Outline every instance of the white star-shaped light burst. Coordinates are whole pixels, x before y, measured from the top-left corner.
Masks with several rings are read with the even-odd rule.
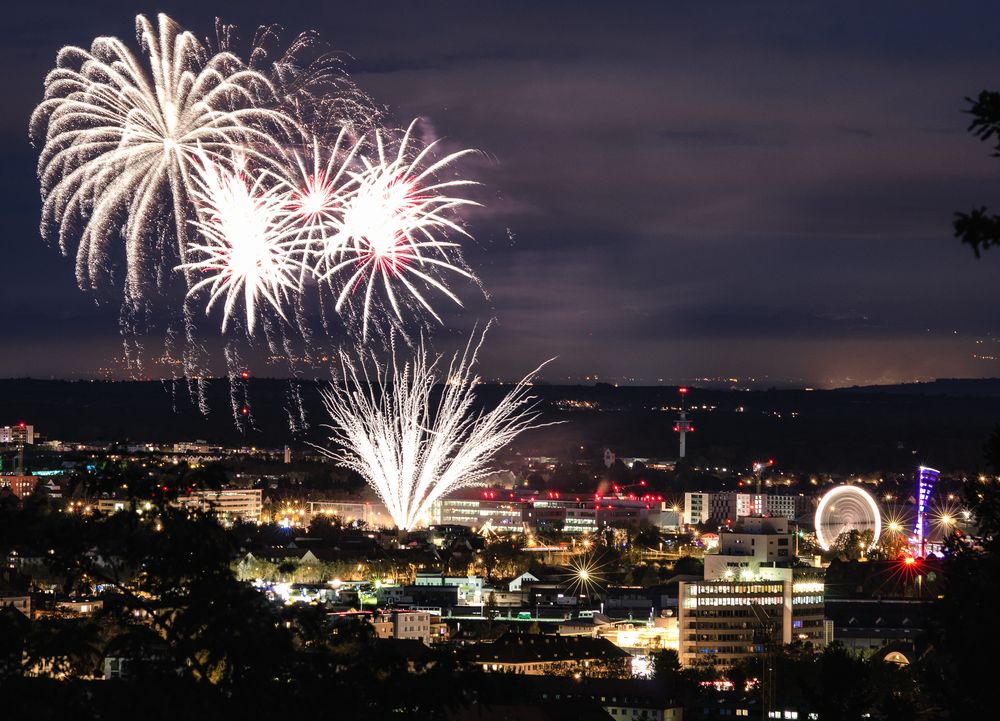
[[[475,206],[479,203],[452,194],[457,187],[476,184],[468,180],[433,181],[437,173],[472,151],[466,150],[451,154],[423,167],[436,143],[431,143],[414,155],[408,150],[414,126],[411,122],[394,155],[388,154],[381,133],[375,132],[375,158],[359,155],[361,170],[351,171],[352,185],[342,196],[343,208],[337,229],[318,252],[314,271],[321,281],[330,282],[339,275],[349,274],[339,291],[336,307],[339,313],[355,292],[362,291],[363,338],[367,336],[369,317],[376,287],[380,285],[396,318],[403,321],[400,291],[407,293],[436,320],[442,321],[413,279],[418,279],[461,306],[461,300],[436,276],[436,270],[446,270],[474,280],[474,275],[459,265],[458,244],[445,239],[451,231],[468,237],[468,233],[452,219],[453,212],[461,206]]]
[[[219,158],[210,159],[204,151],[199,151],[199,162],[196,166],[193,196],[198,207],[198,219],[194,223],[205,242],[189,244],[189,253],[200,258],[180,266],[184,270],[205,273],[206,277],[192,285],[189,295],[207,288],[210,296],[206,312],[220,299],[224,299],[222,328],[224,332],[241,295],[244,301],[248,334],[252,334],[256,323],[257,307],[262,299],[284,318],[283,305],[288,294],[299,290],[302,252],[299,236],[301,229],[288,211],[289,201],[287,193],[265,184],[263,175],[252,180],[245,171],[240,158],[220,162]]]

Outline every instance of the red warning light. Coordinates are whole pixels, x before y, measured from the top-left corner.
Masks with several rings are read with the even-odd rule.
[[[248,380],[250,376],[249,372],[247,371],[243,371],[240,373],[240,377],[244,380]]]
[[[247,406],[243,406],[240,411],[243,416],[248,416],[249,412],[250,412],[248,407]]]
[[[22,429],[26,428],[26,423],[22,421],[18,423],[18,426],[21,430]]]

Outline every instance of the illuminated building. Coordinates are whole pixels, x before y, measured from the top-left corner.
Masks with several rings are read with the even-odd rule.
[[[686,525],[695,525],[708,522],[710,518],[710,507],[711,499],[713,494],[701,492],[686,492],[684,498],[684,504],[683,519]]]
[[[176,503],[181,506],[211,511],[221,518],[227,520],[260,521],[262,508],[262,491],[258,489],[221,489],[219,490],[198,490],[186,495],[178,496]]]
[[[927,529],[926,514],[928,509],[931,494],[940,474],[938,470],[920,465],[918,470],[917,487],[917,512],[914,533],[914,544],[919,550],[921,556],[926,556],[926,541]]]
[[[119,512],[132,509],[133,505],[132,501],[124,499],[114,498],[100,498],[93,501],[93,509],[102,514],[109,515]],[[152,504],[146,504],[147,508]]]
[[[685,493],[684,522],[689,525],[704,523],[723,524],[727,522],[733,522],[738,518],[755,515],[786,518],[792,521],[809,512],[812,500],[804,495],[726,492],[716,493],[692,492]]]
[[[684,524],[682,511],[676,511],[671,508],[667,508],[666,504],[662,504],[658,520],[652,523],[663,531],[674,533],[682,531]]]
[[[10,444],[33,445],[35,439],[34,426],[24,423],[20,423],[13,426],[6,426],[0,427],[0,444]]]
[[[488,490],[468,490],[459,492],[449,497],[436,500],[431,505],[429,525],[460,525],[479,529],[488,523],[495,529],[522,530],[522,504],[520,495],[511,492]]]
[[[38,479],[34,476],[30,475],[0,475],[0,489],[7,488],[19,499],[23,499],[31,495],[36,488]]]
[[[616,622],[597,629],[597,636],[607,638],[618,646],[631,653],[644,653],[648,654],[663,649],[679,649],[679,632],[678,619],[674,617],[657,617],[650,623],[639,623],[634,621]]]
[[[627,528],[648,524],[677,523],[677,518],[666,507],[662,497],[650,495],[575,497],[560,497],[560,493],[550,492],[543,497],[533,491],[466,489],[432,503],[429,525],[458,525],[479,529],[487,525],[495,531],[520,531],[526,528],[534,530],[556,530],[576,534],[589,534],[608,528]]]
[[[92,599],[90,600],[69,600],[57,601],[55,605],[58,610],[62,612],[77,615],[93,615],[103,609],[103,601],[99,599]]]
[[[746,516],[759,516],[782,517],[793,521],[810,510],[811,502],[809,498],[803,495],[728,492],[713,494],[711,505],[711,515],[713,519],[721,522],[730,521]]]
[[[509,633],[490,643],[482,643],[468,647],[465,656],[466,661],[480,668],[485,672],[522,674],[531,676],[550,675],[568,676],[578,674],[582,676],[597,676],[601,678],[629,678],[631,674],[631,655],[604,638],[594,638]]]
[[[655,617],[651,616],[647,621],[633,620],[613,620],[604,614],[593,612],[592,616],[583,611],[576,619],[567,620],[559,625],[558,635],[597,638],[605,638],[620,648],[632,655],[632,676],[645,677],[650,675],[652,658],[655,653],[665,649],[677,651],[679,646],[679,633],[678,618],[669,610]]]
[[[221,454],[223,450],[221,446],[214,446],[202,440],[197,440],[193,442],[180,442],[174,443],[172,449],[174,453],[193,455],[198,455]]]
[[[432,624],[432,618],[430,613],[425,611],[405,611],[395,610],[391,612],[374,615],[371,620],[377,638],[388,639],[417,640],[429,645],[433,637],[432,628],[441,624]]]
[[[816,568],[794,566],[794,535],[788,532],[787,519],[753,517],[742,519],[736,531],[720,534],[719,553],[705,555],[704,580],[679,583],[679,658],[684,665],[706,659],[725,664],[764,652],[770,636],[770,643],[790,643],[796,640],[822,647],[831,640],[829,627],[824,618],[824,584],[822,571]]]
[[[628,528],[650,523],[657,525],[661,518],[663,503],[661,499],[652,496],[628,498],[621,498],[614,496],[600,497],[591,500],[535,499],[524,513],[525,525],[534,528],[556,527],[567,533],[591,533],[608,528]]]
[[[906,598],[873,598],[857,599],[847,598],[828,601],[826,614],[833,621],[837,642],[850,650],[869,655],[884,648],[906,649],[911,652],[920,637],[927,631],[929,624],[927,602],[920,599]]]
[[[748,517],[739,519],[738,525],[732,530],[719,534],[719,546],[716,553],[707,553],[704,558],[704,570],[705,578],[724,578],[727,571],[759,567],[768,564],[788,565],[795,560],[794,535],[789,531],[787,519],[781,518]]]
[[[415,578],[414,585],[408,588],[409,592],[419,601],[418,597],[421,593],[425,593],[430,589],[446,589],[448,595],[454,595],[456,605],[482,605],[485,601],[483,579],[475,575],[463,576],[446,576],[432,572],[418,572]]]
[[[388,522],[387,514],[381,512],[380,507],[364,501],[307,501],[307,512],[310,519],[322,515],[335,517],[347,523],[358,521],[372,527],[382,525]]]

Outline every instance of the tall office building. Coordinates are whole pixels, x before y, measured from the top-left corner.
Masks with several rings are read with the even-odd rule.
[[[4,426],[0,427],[0,444],[14,444],[33,445],[35,440],[34,426],[22,422],[12,426]]]
[[[830,625],[824,620],[824,585],[822,569],[794,565],[794,539],[785,518],[742,518],[734,531],[721,533],[719,553],[706,555],[703,581],[680,582],[679,597],[680,660],[685,665],[704,659],[726,664],[765,652],[769,643],[789,643],[797,641],[823,646],[831,640]]]
[[[683,517],[684,523],[688,525],[695,525],[708,522],[711,516],[710,509],[711,501],[713,494],[702,492],[685,492]]]

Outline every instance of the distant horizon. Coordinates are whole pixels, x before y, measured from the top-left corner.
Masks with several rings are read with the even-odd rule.
[[[555,387],[590,387],[667,388],[688,387],[699,390],[714,391],[753,392],[771,390],[829,391],[887,387],[919,386],[940,383],[1000,382],[1000,376],[983,376],[979,377],[943,377],[886,382],[858,383],[826,386],[788,379],[736,378],[714,380],[702,379],[666,379],[654,382],[631,381],[583,377],[578,379],[569,378],[554,380],[541,377],[534,380],[532,385]],[[184,383],[201,381],[210,382],[229,381],[229,377],[221,375],[203,376],[194,378],[174,377],[101,378],[97,377],[42,377],[26,375],[0,377],[0,382],[28,382],[103,383]],[[296,381],[304,383],[319,383],[328,382],[333,379],[320,377],[254,375],[243,382],[256,382],[260,381],[279,382]],[[519,379],[483,378],[482,385],[512,385]]]

